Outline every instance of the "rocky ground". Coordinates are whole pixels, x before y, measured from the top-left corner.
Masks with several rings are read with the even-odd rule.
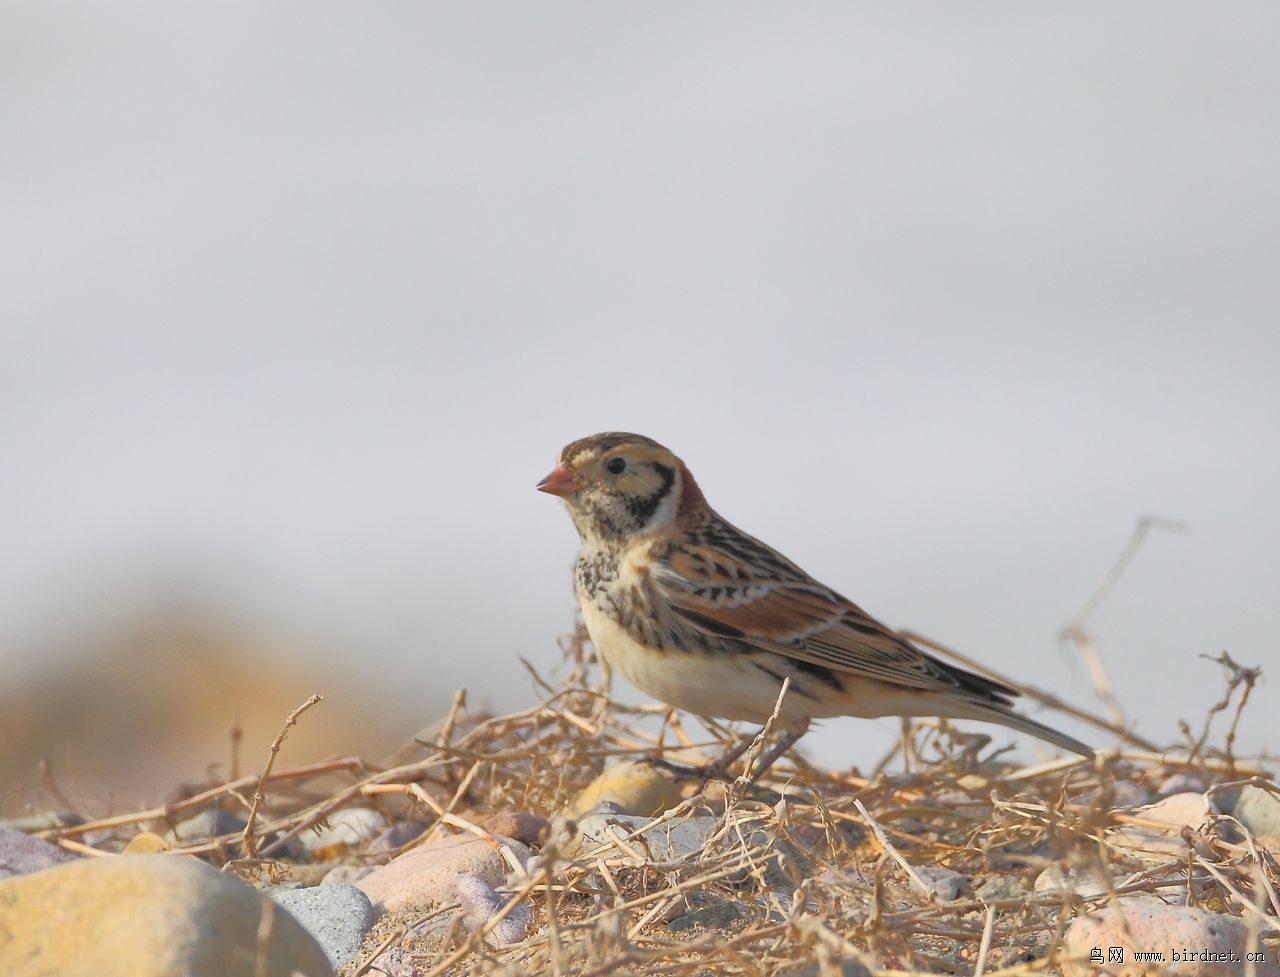
[[[469,716],[462,696],[436,730],[383,766],[342,758],[188,790],[161,808],[89,822],[66,811],[10,821],[0,832],[0,951],[0,972],[9,975],[379,975],[421,977],[458,973],[545,974],[1084,974],[1280,975],[1280,795],[1264,764],[1217,753],[1110,751],[1094,761],[1072,758],[1022,768],[1003,763],[979,737],[960,737],[943,726],[918,724],[883,769],[866,774],[813,768],[794,755],[758,780],[702,783],[681,768],[716,754],[719,742],[692,743],[676,721],[611,703],[581,667],[538,708],[504,717]]]

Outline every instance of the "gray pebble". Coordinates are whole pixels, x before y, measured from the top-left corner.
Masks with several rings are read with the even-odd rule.
[[[842,977],[871,977],[872,972],[863,962],[852,959],[848,959],[840,962],[839,971]],[[820,977],[829,972],[825,970],[817,963],[813,963],[779,972],[777,977]]]
[[[981,884],[976,887],[975,895],[984,902],[992,902],[1023,899],[1027,897],[1029,891],[1026,882],[1018,875],[1009,874],[1007,875],[993,875],[986,878]]]
[[[1034,890],[1037,894],[1054,893],[1074,894],[1086,899],[1098,897],[1109,892],[1111,888],[1104,879],[1100,879],[1091,868],[1066,867],[1055,863],[1046,868],[1035,880]]]
[[[702,851],[705,847],[707,838],[716,827],[716,818],[702,816],[692,817],[659,825],[625,842],[617,842],[617,836],[626,837],[652,823],[650,818],[627,815],[592,815],[578,820],[577,851],[587,854],[603,848],[610,855],[634,852],[650,861],[663,862],[682,860]]]
[[[173,839],[180,842],[196,842],[231,834],[242,833],[248,821],[228,812],[216,809],[207,809],[192,817],[177,823],[170,833]]]
[[[421,822],[409,821],[402,821],[394,824],[383,831],[368,844],[367,853],[382,853],[394,851],[404,847],[421,836],[425,831],[427,826]]]
[[[951,869],[941,866],[924,866],[916,868],[916,872],[920,877],[939,898],[945,901],[953,901],[969,890],[971,884],[969,879],[962,874]]]
[[[343,882],[307,888],[271,892],[272,898],[295,918],[318,942],[335,969],[354,959],[359,950],[363,938],[375,921],[376,914],[368,897],[355,886]]]
[[[25,815],[11,818],[0,818],[0,829],[6,828],[28,833],[74,826],[84,824],[84,818],[73,812],[50,811],[36,814]]]
[[[474,874],[462,874],[456,879],[456,892],[468,923],[477,929],[485,925],[505,907],[507,898],[495,891],[485,880]],[[532,918],[528,905],[523,903],[516,907],[492,928],[490,934],[496,942],[508,945],[521,942],[526,938]]]
[[[29,874],[65,862],[74,861],[77,857],[50,843],[13,829],[0,828],[0,878]]]
[[[697,928],[712,929],[720,929],[725,928],[745,915],[742,906],[736,902],[717,902],[681,914],[672,918],[667,926],[670,930],[676,932]]]
[[[1242,790],[1233,810],[1234,816],[1255,835],[1280,837],[1280,796],[1258,787],[1250,785]]]

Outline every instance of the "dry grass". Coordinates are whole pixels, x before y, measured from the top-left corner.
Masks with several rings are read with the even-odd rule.
[[[902,741],[869,772],[815,768],[794,751],[756,781],[703,786],[690,777],[681,802],[610,844],[586,852],[573,845],[572,802],[615,757],[697,765],[731,745],[732,732],[711,723],[702,742],[691,739],[676,714],[657,707],[629,709],[612,701],[580,631],[565,643],[566,676],[554,687],[526,663],[545,700],[533,709],[497,718],[470,714],[463,692],[438,724],[382,766],[351,757],[277,771],[274,762],[286,733],[320,697],[313,697],[289,715],[261,770],[148,811],[44,830],[42,835],[86,856],[118,851],[141,828],[157,830],[211,806],[247,815],[245,830],[181,848],[247,878],[269,883],[292,875],[318,878],[325,868],[287,858],[291,841],[346,807],[376,807],[391,821],[414,819],[428,826],[416,845],[447,832],[468,831],[509,854],[509,847],[476,822],[485,814],[514,809],[542,815],[551,823],[532,870],[512,858],[508,902],[479,928],[466,926],[454,905],[414,918],[387,913],[344,973],[416,977],[461,973],[581,975],[834,975],[853,959],[875,974],[936,973],[1011,977],[1059,970],[1062,934],[1075,916],[1135,893],[1239,917],[1250,927],[1250,943],[1273,958],[1280,945],[1280,868],[1275,854],[1228,815],[1169,829],[1133,803],[1177,773],[1228,811],[1233,793],[1248,784],[1278,792],[1262,762],[1235,756],[1235,729],[1260,673],[1219,655],[1227,686],[1197,732],[1182,723],[1183,745],[1168,749],[1131,735],[1086,626],[1087,620],[1159,520],[1144,519],[1101,586],[1063,633],[1079,647],[1108,715],[1098,716],[1025,686],[1027,698],[1091,723],[1130,746],[1021,768],[1004,762],[985,735],[962,735],[944,722],[904,723]],[[645,840],[698,815],[713,820],[704,842],[684,857],[659,861]],[[497,946],[493,933],[504,917],[526,905],[534,915],[533,936],[515,945]],[[1052,866],[1077,880],[1065,890],[1035,892],[1034,881]],[[918,635],[914,639],[1011,686],[1016,684]],[[1220,748],[1212,746],[1219,717],[1229,717]],[[354,852],[347,860],[387,858]]]
[[[568,675],[558,688],[537,678],[546,700],[533,709],[501,717],[470,716],[462,694],[438,726],[385,767],[350,758],[243,777],[164,807],[44,832],[45,836],[87,855],[116,850],[139,828],[156,828],[213,805],[252,814],[247,831],[185,847],[241,875],[276,879],[305,870],[283,856],[290,840],[346,806],[376,807],[390,818],[428,821],[427,837],[463,829],[491,838],[475,821],[481,813],[515,808],[540,814],[553,822],[533,873],[514,873],[506,912],[528,903],[537,921],[527,941],[499,948],[489,936],[498,919],[475,931],[442,925],[447,910],[420,919],[386,918],[351,973],[442,974],[452,973],[766,975],[809,964],[815,974],[838,973],[839,960],[862,959],[875,973],[1030,974],[1057,969],[1059,938],[1072,917],[1125,893],[1144,892],[1242,917],[1274,950],[1280,916],[1277,859],[1228,817],[1174,835],[1172,849],[1149,851],[1141,815],[1116,803],[1117,793],[1186,771],[1219,796],[1267,776],[1261,766],[1210,748],[1202,735],[1179,755],[1113,750],[1092,761],[1075,758],[1020,768],[999,763],[980,736],[961,736],[941,722],[910,725],[895,755],[869,774],[812,767],[793,753],[753,785],[688,786],[684,802],[606,850],[565,854],[574,825],[560,814],[613,757],[655,757],[678,763],[698,762],[727,746],[730,733],[712,726],[710,739],[694,743],[673,714],[619,706],[601,688],[580,635],[567,645]],[[704,848],[674,862],[654,862],[642,837],[695,814],[713,816],[716,824]],[[1099,880],[1097,896],[1033,893],[1031,882],[1055,863]],[[940,867],[961,873],[968,886],[945,900],[929,881]],[[1243,698],[1253,682],[1240,679],[1216,709]],[[379,937],[389,954],[374,957]]]

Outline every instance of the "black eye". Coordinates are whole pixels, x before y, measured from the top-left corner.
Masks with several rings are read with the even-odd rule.
[[[607,471],[614,475],[618,475],[625,471],[627,464],[624,458],[616,457],[607,462],[606,467]]]

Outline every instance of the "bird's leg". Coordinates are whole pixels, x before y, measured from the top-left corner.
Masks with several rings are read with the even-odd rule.
[[[713,780],[724,779],[730,766],[748,749],[754,740],[755,736],[743,736],[712,762],[693,769],[704,784]]]
[[[786,729],[779,736],[775,743],[753,766],[748,783],[753,783],[792,747],[803,735],[807,728],[807,722],[803,727]],[[759,736],[744,737],[713,762],[696,769],[703,783],[724,778],[730,766],[750,748]]]
[[[749,771],[744,771],[748,784],[753,784],[803,736],[808,725],[798,729],[785,729],[774,744]]]

